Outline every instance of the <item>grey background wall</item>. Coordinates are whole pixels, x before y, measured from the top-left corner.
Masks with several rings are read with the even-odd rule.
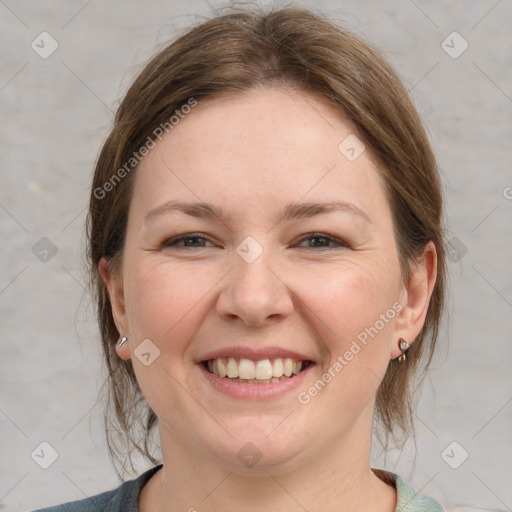
[[[0,433],[0,510],[22,511],[92,495],[119,485],[107,455],[98,394],[103,379],[94,312],[84,291],[83,255],[83,226],[92,167],[121,95],[145,59],[182,28],[213,12],[207,1],[40,1],[0,0],[0,219],[1,241],[0,280]],[[399,70],[426,122],[443,174],[447,203],[447,224],[450,253],[450,318],[441,335],[439,352],[428,375],[417,409],[417,443],[408,443],[403,451],[391,450],[386,459],[376,448],[373,462],[399,473],[421,491],[438,499],[448,510],[463,505],[512,511],[512,383],[510,367],[512,360],[512,273],[510,269],[512,250],[512,39],[512,4],[511,0],[422,1],[422,0],[296,2],[324,10],[380,47]],[[149,467],[141,461],[138,472]]]

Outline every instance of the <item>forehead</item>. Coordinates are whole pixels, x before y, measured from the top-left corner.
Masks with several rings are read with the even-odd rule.
[[[145,212],[172,199],[202,201],[232,206],[241,211],[247,211],[250,205],[270,206],[278,202],[289,203],[303,199],[308,201],[349,199],[361,206],[386,206],[383,180],[369,151],[365,149],[351,124],[325,101],[306,93],[280,89],[265,89],[201,102],[163,137],[142,161],[137,172],[134,202]]]

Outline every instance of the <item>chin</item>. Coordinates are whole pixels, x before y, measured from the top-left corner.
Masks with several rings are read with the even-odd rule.
[[[222,461],[228,470],[236,473],[255,476],[259,474],[268,476],[267,472],[271,472],[278,467],[286,467],[310,443],[306,429],[301,436],[300,430],[297,425],[290,425],[288,420],[283,421],[283,416],[261,416],[238,418],[233,422],[222,423],[233,437],[226,434],[219,438],[209,438],[205,448],[217,462]]]

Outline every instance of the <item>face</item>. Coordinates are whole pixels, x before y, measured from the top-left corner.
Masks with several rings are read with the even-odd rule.
[[[421,328],[424,300],[412,296],[403,282],[393,230],[393,220],[382,179],[370,154],[354,144],[355,130],[336,111],[315,97],[284,90],[268,89],[201,103],[150,151],[138,168],[130,209],[121,275],[106,277],[119,331],[130,340],[119,350],[122,357],[131,357],[140,387],[159,420],[163,452],[177,447],[206,460],[214,460],[233,471],[245,471],[247,456],[262,456],[258,467],[284,467],[327,455],[344,440],[362,444],[370,436],[376,392],[390,359],[401,355],[396,345],[399,335],[411,341]]]

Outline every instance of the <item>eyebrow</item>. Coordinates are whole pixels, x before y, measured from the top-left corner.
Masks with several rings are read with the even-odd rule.
[[[307,218],[336,211],[340,211],[348,213],[361,218],[371,223],[370,217],[363,209],[352,203],[345,201],[335,201],[320,203],[311,202],[299,203],[291,203],[285,206],[281,214],[281,219],[288,220]],[[198,218],[207,218],[205,219],[217,218],[226,223],[231,222],[232,216],[227,213],[221,208],[208,203],[202,202],[187,203],[178,201],[169,201],[149,211],[146,216],[145,221],[147,222],[152,219],[161,215],[176,212],[181,213]]]

